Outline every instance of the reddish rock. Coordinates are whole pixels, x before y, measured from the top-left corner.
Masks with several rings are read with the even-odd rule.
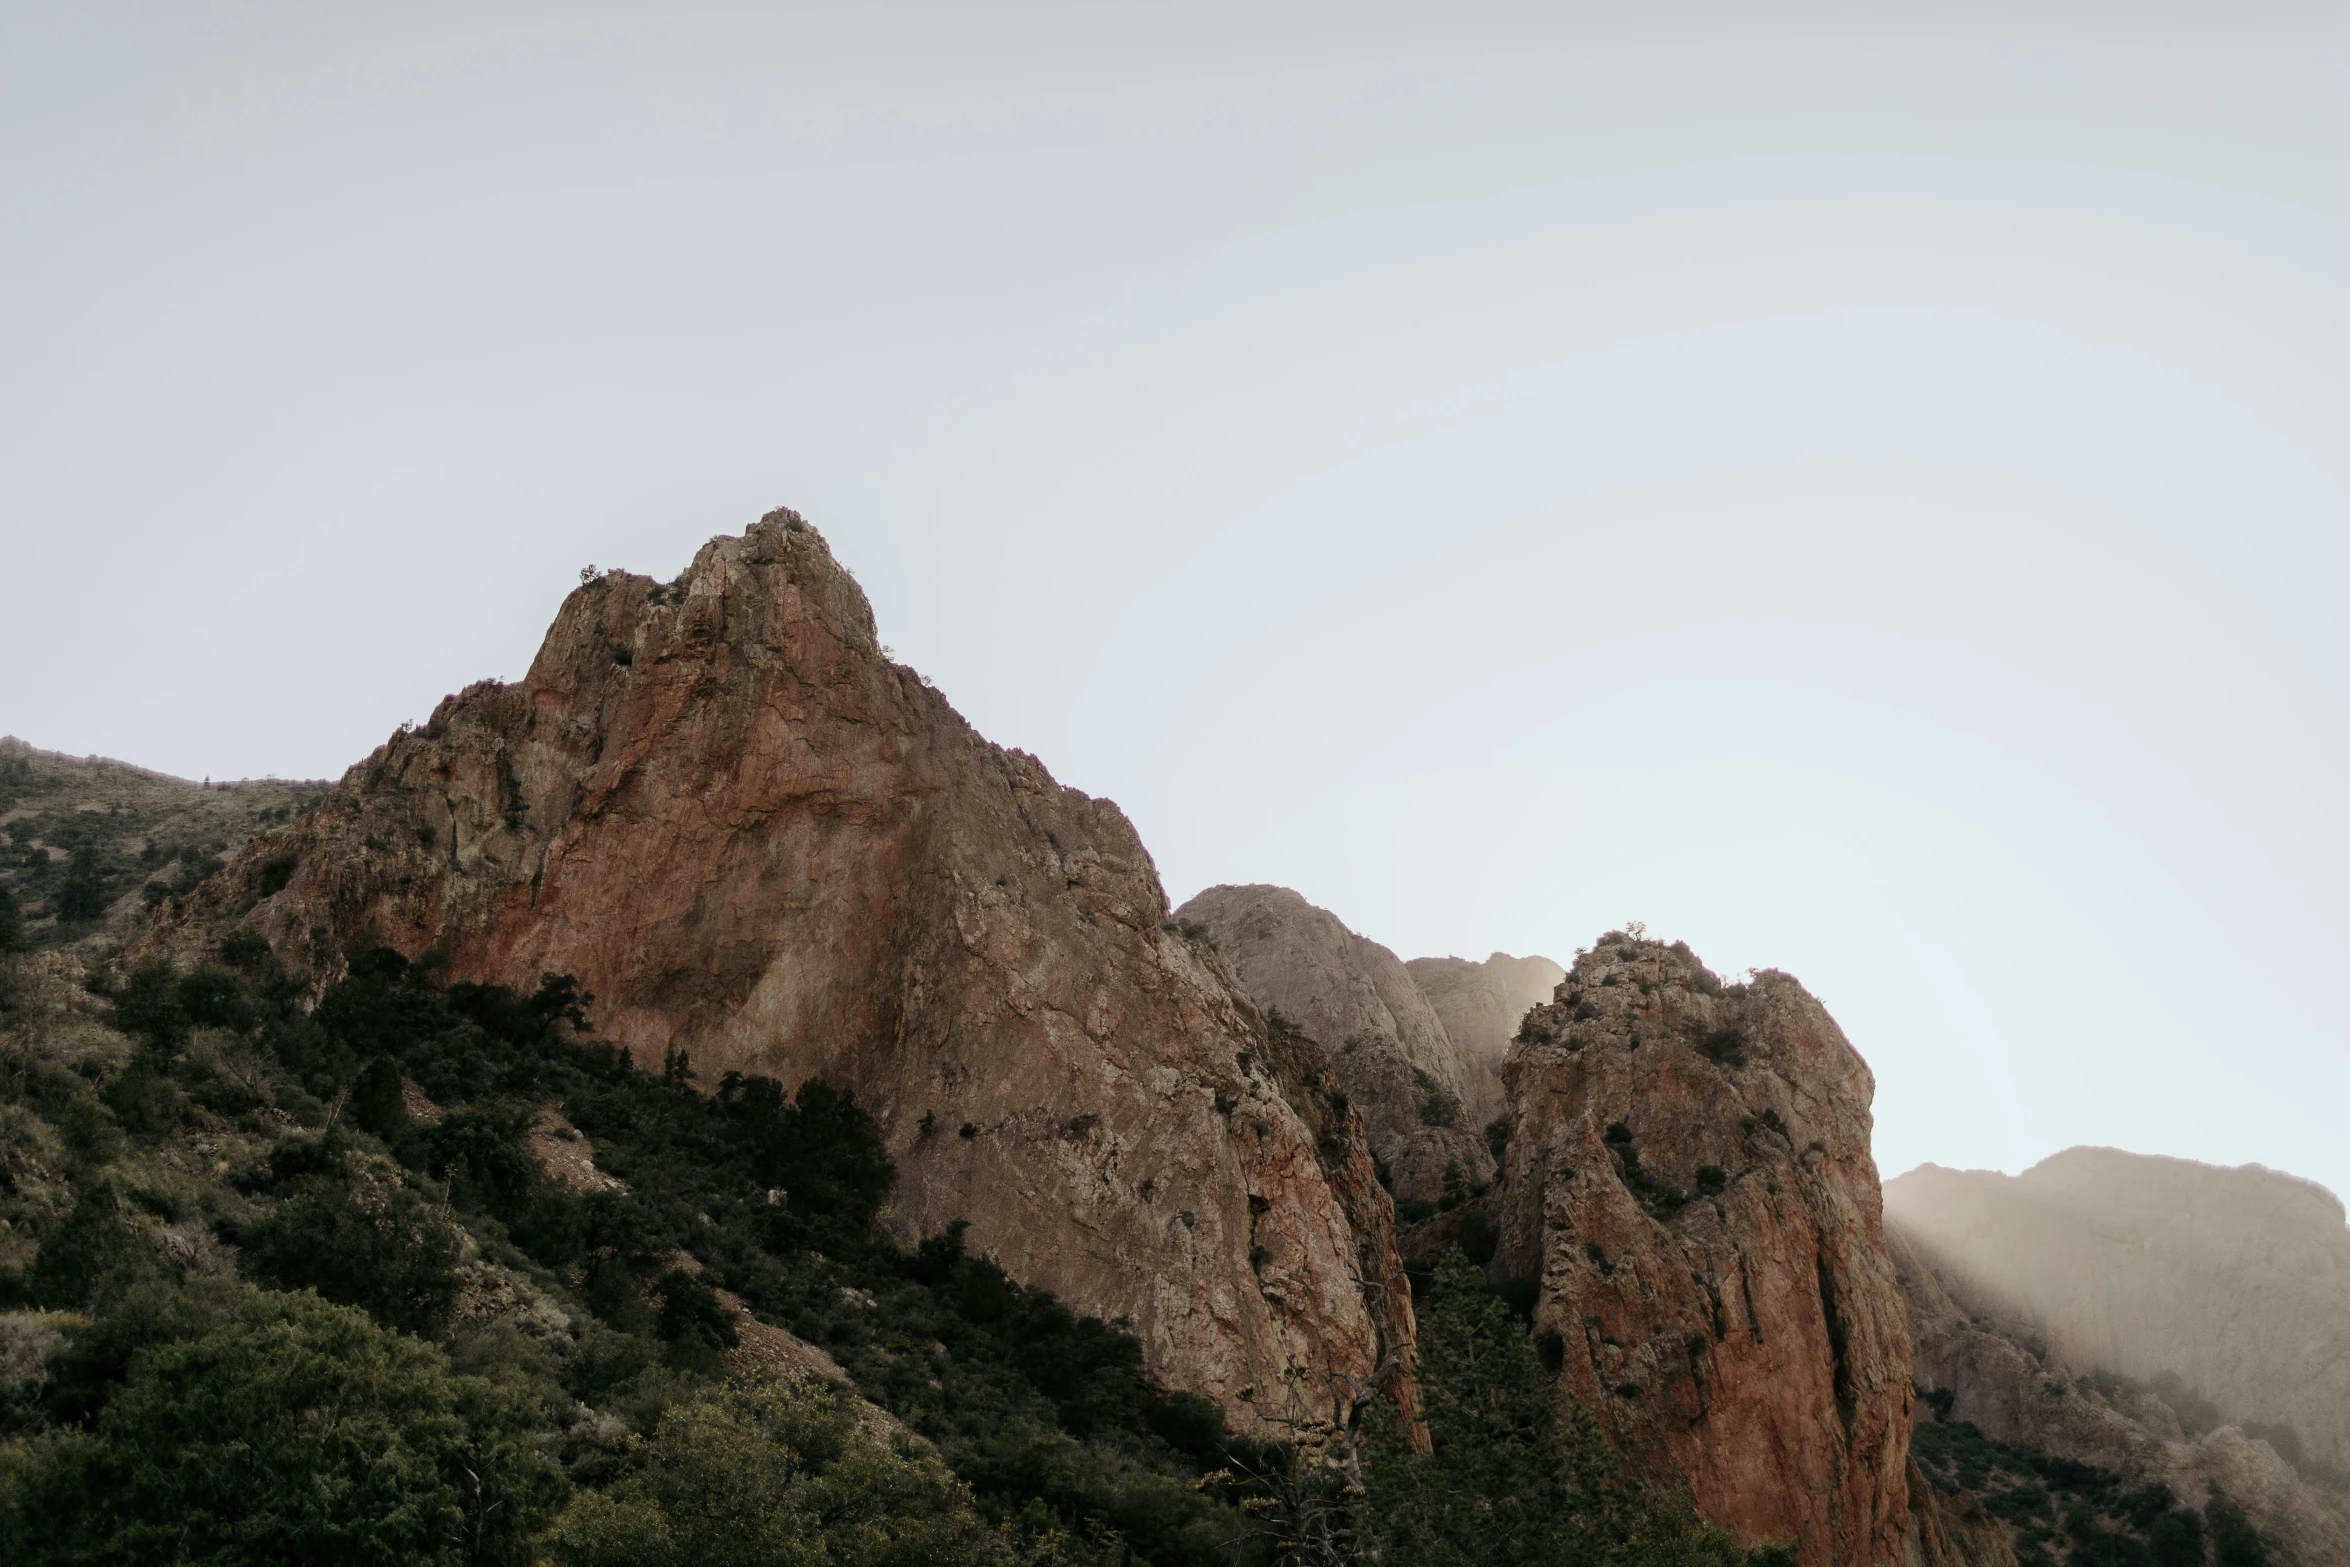
[[[1174,932],[1152,861],[1115,805],[1059,786],[1033,757],[989,745],[919,676],[884,656],[864,594],[796,514],[775,512],[740,538],[714,538],[674,583],[610,572],[571,594],[522,682],[472,686],[351,770],[315,812],[261,841],[149,933],[143,949],[192,954],[230,918],[262,933],[288,962],[328,976],[364,944],[446,954],[450,978],[531,986],[546,972],[574,974],[592,994],[595,1026],[652,1067],[680,1051],[705,1085],[732,1069],[846,1084],[876,1116],[900,1174],[889,1217],[908,1238],[967,1218],[971,1245],[1082,1311],[1130,1321],[1155,1373],[1222,1403],[1245,1428],[1326,1416],[1333,1395],[1411,1333],[1387,1202],[1370,1180],[1358,1121],[1300,1087],[1314,1067],[1274,1041],[1218,960]],[[264,865],[295,855],[290,882],[264,897]]]
[[[1909,1525],[1910,1351],[1900,1297],[1883,1241],[1877,1174],[1870,1155],[1872,1076],[1824,1010],[1793,980],[1775,972],[1726,988],[1683,948],[1610,936],[1575,965],[1552,1001],[1534,1010],[1506,1071],[1511,1115],[1495,1272],[1535,1281],[1537,1331],[1559,1335],[1562,1391],[1591,1407],[1633,1472],[1671,1485],[1687,1480],[1700,1514],[1751,1542],[1787,1540],[1812,1567],[1900,1562]]]
[[[1987,1510],[1980,1499],[1964,1491],[1947,1493],[1935,1490],[1913,1461],[1906,1468],[1910,1513],[1904,1545],[1903,1567],[2017,1567],[2017,1558],[2006,1528]]]

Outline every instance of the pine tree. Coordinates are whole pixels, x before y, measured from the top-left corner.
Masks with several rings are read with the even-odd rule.
[[[1432,1453],[1413,1454],[1389,1414],[1367,1469],[1364,1508],[1372,1558],[1419,1567],[1770,1567],[1792,1559],[1782,1548],[1744,1551],[1725,1533],[1702,1525],[1685,1498],[1619,1479],[1617,1462],[1593,1416],[1572,1400],[1560,1401],[1542,1370],[1527,1328],[1487,1287],[1483,1272],[1456,1248],[1439,1264],[1420,1338],[1420,1384]]]

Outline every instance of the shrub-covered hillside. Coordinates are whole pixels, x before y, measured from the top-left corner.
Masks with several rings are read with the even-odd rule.
[[[1374,1399],[1355,1443],[1316,1456],[1231,1440],[1212,1406],[1151,1384],[1132,1336],[1016,1284],[949,1233],[902,1250],[875,1223],[893,1176],[865,1113],[819,1082],[790,1097],[765,1078],[697,1082],[686,1060],[649,1073],[583,1034],[575,988],[552,976],[531,996],[455,983],[386,951],[365,954],[319,999],[249,936],[191,973],[156,965],[110,981],[62,951],[0,961],[0,1555],[9,1562],[1190,1563],[1371,1560],[1391,1537],[1424,1562],[1734,1562],[1746,1557],[1668,1498],[1622,1486],[1588,1426],[1559,1422],[1523,1324],[1466,1264],[1438,1276],[1427,1326],[1431,1455],[1420,1455]],[[789,1344],[778,1328],[828,1352],[851,1383],[764,1375],[752,1342]]]
[[[288,821],[324,796],[326,784],[267,781],[196,783],[101,759],[76,759],[37,750],[12,737],[0,737],[0,952],[15,946],[46,948],[78,942],[111,926],[128,928],[164,898],[184,892],[219,868],[226,853],[252,835]]]
[[[2006,1529],[2021,1567],[2200,1567],[2208,1561],[2223,1567],[2270,1567],[2279,1556],[2233,1501],[2218,1491],[2189,1505],[2159,1481],[2135,1483],[2110,1469],[2026,1447],[1991,1441],[1974,1424],[1948,1418],[1950,1397],[1926,1394],[1911,1452],[1920,1469],[1940,1490],[1973,1494]]]

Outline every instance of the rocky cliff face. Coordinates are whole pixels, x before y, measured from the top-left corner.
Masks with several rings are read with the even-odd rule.
[[[1409,972],[1390,950],[1349,930],[1337,917],[1286,888],[1253,885],[1210,887],[1176,910],[1177,921],[1203,925],[1258,1005],[1277,1010],[1327,1051],[1343,1090],[1363,1115],[1373,1151],[1386,1165],[1396,1197],[1432,1202],[1442,1196],[1448,1167],[1462,1187],[1489,1181],[1494,1163],[1471,1107],[1480,1088]]]
[[[1886,1230],[1905,1305],[1913,1348],[1913,1377],[1942,1421],[1972,1425],[1990,1440],[2119,1474],[2135,1485],[2162,1484],[2187,1506],[2202,1508],[2215,1484],[2301,1564],[2350,1564],[2350,1521],[2299,1478],[2266,1442],[2250,1439],[2235,1425],[2190,1432],[2160,1391],[2068,1364],[2011,1301],[1889,1213]]]
[[[1506,1112],[1501,1074],[1510,1046],[1527,1011],[1549,1000],[1566,971],[1546,956],[1513,957],[1497,951],[1480,964],[1454,957],[1412,959],[1405,965],[1420,992],[1439,1019],[1453,1047],[1462,1060],[1470,1086],[1470,1121],[1480,1128]]]
[[[1564,1362],[1560,1388],[1591,1407],[1634,1471],[1691,1485],[1699,1512],[1750,1540],[1792,1540],[1807,1565],[1845,1567],[1902,1561],[1909,1524],[1910,1349],[1892,1265],[1882,1244],[1879,1187],[1870,1154],[1872,1076],[1823,1009],[1790,978],[1771,972],[1726,988],[1686,950],[1611,934],[1575,964],[1552,1001],[1534,1010],[1505,1073],[1511,1114],[1495,1271],[1535,1282],[1534,1323]]]
[[[524,681],[472,686],[353,769],[312,814],[261,842],[159,922],[142,949],[192,954],[228,920],[262,933],[291,964],[326,975],[366,944],[445,954],[450,977],[530,987],[544,971],[578,976],[600,1030],[650,1065],[682,1052],[704,1084],[736,1069],[845,1083],[876,1114],[899,1170],[894,1219],[910,1235],[969,1219],[969,1243],[1082,1311],[1130,1321],[1158,1375],[1221,1402],[1241,1424],[1327,1415],[1333,1388],[1411,1334],[1387,1202],[1373,1182],[1358,1117],[1323,1094],[1307,1046],[1274,1040],[1215,955],[1175,933],[1151,860],[1116,806],[1058,786],[1034,758],[988,745],[919,676],[884,657],[865,596],[804,521],[777,511],[739,538],[714,538],[672,584],[611,572],[570,595]]]
[[[2292,1428],[2307,1457],[2336,1468],[2350,1468],[2350,1236],[2341,1202],[2320,1186],[2255,1166],[2227,1169],[2106,1149],[2079,1148],[2058,1154],[2018,1176],[1923,1167],[1886,1185],[1887,1211],[1980,1293],[2026,1322],[2060,1364],[2147,1379],[2168,1372],[2217,1405],[2224,1419]]]
[[[1979,1499],[1963,1492],[1952,1494],[1936,1490],[1913,1461],[1905,1468],[1911,1511],[1904,1544],[1903,1567],[2018,1567],[2018,1559],[2004,1527],[1983,1506]]]

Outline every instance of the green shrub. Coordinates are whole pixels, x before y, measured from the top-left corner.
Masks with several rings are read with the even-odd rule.
[[[272,1165],[280,1173],[269,1189],[280,1196],[271,1215],[235,1235],[245,1265],[255,1278],[286,1290],[314,1289],[327,1300],[363,1309],[384,1325],[437,1339],[449,1326],[459,1289],[457,1237],[433,1204],[385,1171],[357,1170],[331,1139],[325,1142],[283,1144],[273,1154]]]
[[[1423,1125],[1433,1128],[1451,1127],[1459,1117],[1461,1107],[1460,1100],[1422,1070],[1414,1067],[1413,1072],[1418,1118]]]
[[[857,1430],[847,1398],[827,1383],[734,1384],[702,1393],[663,1415],[629,1474],[602,1492],[580,1492],[548,1537],[554,1559],[564,1567],[761,1567],[801,1563],[831,1567],[977,1567],[1014,1561],[1008,1542],[983,1522],[964,1487],[938,1461],[895,1451]]]
[[[139,1348],[129,1359],[126,1381],[86,1429],[65,1426],[0,1454],[0,1558],[29,1567],[71,1563],[384,1564],[528,1563],[530,1537],[555,1513],[567,1489],[559,1472],[529,1445],[534,1411],[490,1383],[452,1375],[438,1350],[376,1327],[363,1314],[306,1296],[243,1291],[227,1295],[217,1319],[188,1335]]]

